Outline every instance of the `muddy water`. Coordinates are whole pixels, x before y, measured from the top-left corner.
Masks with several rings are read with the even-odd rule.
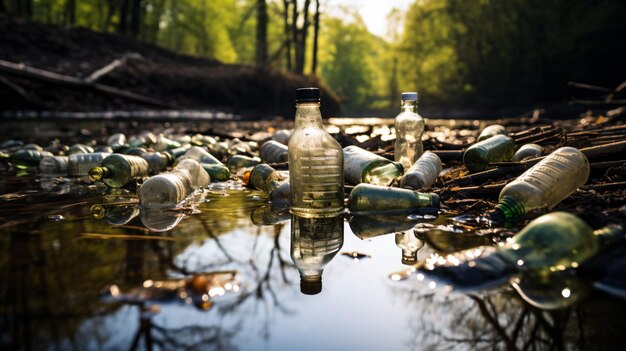
[[[313,296],[301,293],[299,271],[290,256],[291,244],[290,216],[275,217],[265,214],[265,223],[287,221],[264,225],[259,214],[266,202],[262,195],[232,184],[218,185],[198,197],[198,207],[154,214],[136,209],[134,193],[110,193],[101,187],[26,175],[3,174],[0,190],[0,349],[120,350],[127,349],[342,350],[507,349],[594,348],[600,344],[611,350],[624,345],[624,303],[580,285],[568,286],[568,298],[579,302],[563,309],[548,311],[531,306],[508,283],[498,288],[468,294],[456,293],[413,275],[401,282],[388,279],[390,273],[403,269],[401,249],[397,246],[394,231],[412,231],[415,225],[427,244],[417,252],[420,259],[437,250],[443,252],[484,244],[486,239],[472,239],[462,227],[451,225],[447,216],[416,216],[384,226],[390,219],[345,218],[343,222],[343,246],[324,268],[321,292]],[[194,292],[189,276],[213,272],[210,289]],[[542,293],[529,291],[531,297]]]

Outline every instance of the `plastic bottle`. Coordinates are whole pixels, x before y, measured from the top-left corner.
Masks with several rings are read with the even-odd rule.
[[[147,162],[149,166],[149,174],[157,174],[165,170],[172,162],[172,157],[169,153],[163,152],[165,153],[155,152],[146,152],[140,155]]]
[[[107,139],[107,145],[112,147],[114,149],[119,148],[125,146],[127,146],[126,140],[126,136],[122,133],[116,133],[112,135]]]
[[[188,197],[194,190],[189,172],[185,169],[175,169],[170,172],[158,174],[147,179],[139,188],[137,192],[140,204],[146,207],[171,207],[180,203]]]
[[[624,230],[621,226],[613,225],[594,231],[583,221],[574,215],[564,212],[553,212],[542,216],[532,221],[501,248],[498,253],[521,270],[535,270],[562,271],[569,268],[576,268],[583,262],[595,255],[602,247],[624,238]]]
[[[543,150],[542,146],[535,144],[525,144],[520,147],[514,155],[512,160],[517,162],[523,160],[527,158],[533,158],[541,156]]]
[[[192,159],[183,159],[176,165],[175,169],[185,169],[189,172],[191,183],[193,188],[202,188],[207,187],[210,183],[210,177],[209,175],[198,162]]]
[[[343,245],[344,235],[343,218],[339,216],[320,218],[309,218],[292,215],[291,234],[291,257],[294,263],[299,270],[301,279],[300,281],[301,293],[309,295],[318,294],[322,289],[322,274],[325,267],[335,256]]]
[[[76,154],[81,154],[94,153],[94,148],[90,146],[82,144],[75,144],[70,147],[66,153],[66,155],[70,156]]]
[[[202,167],[210,176],[212,181],[225,181],[230,179],[230,171],[225,165],[221,164],[213,164],[199,163]]]
[[[236,172],[244,168],[253,167],[261,163],[261,159],[257,157],[249,157],[241,155],[234,155],[229,157],[227,161],[226,165],[231,172]]]
[[[420,240],[415,234],[414,230],[410,229],[403,232],[399,232],[395,234],[395,242],[398,247],[402,250],[402,256],[401,263],[407,265],[414,265],[417,261],[417,253],[424,245],[424,241]]]
[[[78,154],[72,155],[68,157],[68,170],[69,176],[74,177],[82,177],[87,176],[90,170],[94,167],[98,166],[104,159],[110,155],[109,153],[99,152],[94,153]]]
[[[275,189],[284,181],[289,179],[288,172],[277,171],[269,165],[265,164],[261,164],[254,167],[250,173],[249,184],[252,188],[265,192],[267,194],[269,194]]]
[[[108,186],[114,188],[120,188],[130,183],[135,180],[148,176],[149,170],[148,163],[142,158],[137,156],[117,154],[112,154],[107,157],[101,162],[99,166],[93,167],[89,172],[89,178],[93,181],[102,181]]]
[[[277,130],[272,136],[271,138],[276,141],[282,144],[287,145],[293,131],[285,129],[280,129],[282,130]]]
[[[394,151],[395,161],[400,163],[405,169],[409,169],[416,160],[420,157],[423,152],[422,137],[424,130],[424,119],[417,113],[418,95],[416,92],[403,92],[401,106],[402,112],[395,118],[394,125],[396,136],[395,147]]]
[[[260,149],[260,155],[263,162],[268,163],[280,163],[288,161],[288,147],[283,144],[273,140],[269,140],[262,145]]]
[[[351,191],[348,201],[348,207],[351,212],[363,214],[380,212],[385,211],[394,211],[409,212],[418,211],[422,208],[440,208],[440,199],[438,195],[434,193],[421,193],[407,189],[379,186],[368,184],[359,184]]]
[[[68,175],[68,156],[46,156],[40,161],[39,165],[39,169],[43,175]]]
[[[508,133],[505,127],[501,125],[496,124],[485,127],[482,131],[478,137],[477,142],[488,139],[496,135],[503,135],[508,136]]]
[[[489,214],[494,222],[504,222],[508,220],[514,220],[522,217],[530,210],[542,208],[551,209],[585,183],[589,177],[590,171],[589,163],[585,155],[577,149],[570,147],[562,147],[552,153],[503,188],[499,196],[499,202],[495,209]]]
[[[514,141],[510,137],[503,135],[496,135],[472,145],[464,153],[463,158],[463,162],[470,172],[479,172],[487,169],[489,163],[494,162],[510,161],[514,154],[516,146]]]
[[[425,151],[422,155],[407,171],[402,178],[400,184],[401,187],[415,190],[431,187],[434,183],[442,169],[442,164],[440,158],[435,154],[429,151]]]
[[[383,235],[406,231],[415,227],[416,222],[408,219],[406,214],[395,215],[391,215],[384,213],[386,214],[376,214],[370,215],[352,214],[348,221],[350,228],[355,236],[363,240]]]
[[[352,145],[343,149],[345,178],[352,184],[367,183],[377,185],[390,185],[392,181],[402,176],[404,170],[402,164],[392,161],[356,146]]]
[[[215,157],[202,147],[195,146],[190,148],[186,151],[184,155],[179,158],[179,161],[185,159],[191,159],[195,160],[200,163],[203,168],[210,176],[211,180],[218,181],[222,181],[230,179],[230,170],[221,162]]]
[[[323,129],[320,107],[319,88],[303,88],[296,91],[296,106],[295,129],[289,141],[289,159],[291,212],[302,217],[311,217],[332,216],[342,212],[344,204],[344,191],[343,156],[342,149],[338,142]]]
[[[25,169],[33,167],[38,167],[41,160],[45,157],[49,156],[53,156],[50,152],[44,151],[40,151],[29,149],[21,149],[12,154],[12,161],[15,166],[19,169]]]

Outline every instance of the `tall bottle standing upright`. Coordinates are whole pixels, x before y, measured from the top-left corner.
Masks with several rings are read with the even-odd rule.
[[[418,94],[415,92],[404,92],[402,95],[402,112],[395,118],[394,125],[396,134],[395,151],[394,150],[395,161],[402,164],[406,172],[412,165],[423,153],[423,147],[421,138],[424,131],[424,123],[423,119],[417,112]]]
[[[302,88],[296,90],[296,106],[295,129],[289,141],[288,150],[289,171],[291,186],[291,213],[303,217],[328,217],[335,216],[343,211],[344,201],[344,193],[343,154],[342,149],[338,142],[323,129],[320,107],[320,97],[318,88]]]

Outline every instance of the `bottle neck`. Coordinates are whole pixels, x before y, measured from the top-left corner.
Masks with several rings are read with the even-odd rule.
[[[93,181],[98,181],[102,179],[109,178],[111,177],[111,173],[112,173],[110,169],[106,167],[101,167],[97,166],[99,167],[93,167],[89,172],[89,178]]]
[[[406,265],[408,265],[413,264],[417,262],[417,254],[418,250],[413,251],[407,249],[403,249],[402,252],[402,258],[401,262]]]
[[[599,240],[600,246],[604,247],[621,239],[626,238],[625,232],[623,226],[619,225],[610,225],[603,228],[594,231],[593,233]]]
[[[408,112],[417,113],[417,107],[418,105],[416,100],[401,100],[401,111],[404,112]]]
[[[511,196],[506,194],[499,202],[496,206],[495,212],[497,217],[502,217],[500,218],[492,218],[495,220],[504,222],[518,219],[524,216],[526,212],[523,204]]]
[[[322,118],[320,110],[320,103],[296,103],[295,129],[301,128],[312,127],[323,128],[322,122]]]

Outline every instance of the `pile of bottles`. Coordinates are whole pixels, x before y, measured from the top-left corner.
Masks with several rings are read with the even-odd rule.
[[[436,152],[425,151],[422,142],[425,125],[424,120],[417,112],[418,93],[412,92],[401,93],[401,112],[394,120],[395,144],[393,161],[381,152],[373,152],[355,145],[342,146],[324,127],[320,110],[320,93],[318,88],[301,88],[296,91],[295,125],[293,130],[280,130],[264,141],[222,140],[206,135],[157,135],[148,132],[129,137],[120,133],[112,135],[102,144],[77,144],[70,146],[54,143],[45,149],[37,145],[11,141],[0,144],[1,156],[17,169],[37,169],[44,177],[67,177],[82,182],[100,182],[110,189],[111,198],[116,199],[114,189],[135,189],[145,225],[156,231],[172,229],[171,223],[181,220],[179,216],[167,222],[163,209],[177,208],[194,201],[211,183],[235,180],[266,195],[269,204],[252,212],[253,222],[273,224],[292,218],[292,257],[300,269],[302,292],[314,294],[320,291],[322,270],[343,245],[342,217],[347,207],[352,216],[400,215],[437,213],[441,206],[441,196],[431,191],[440,181],[443,164]],[[574,192],[587,181],[590,171],[589,162],[583,153],[573,147],[561,147],[542,159],[502,189],[498,203],[488,215],[495,225],[520,220],[530,211],[551,209]],[[464,151],[463,163],[469,172],[483,172],[496,162],[522,161],[528,158],[542,157],[543,147],[533,144],[517,146],[504,126],[492,125],[483,129],[476,142]],[[396,242],[403,250],[402,263],[414,265],[417,261],[416,253],[423,244],[411,227],[397,226]],[[514,248],[525,240],[515,238],[502,254],[510,262],[523,261],[526,266],[534,265],[537,254]],[[120,223],[126,223],[139,213],[130,205]],[[362,233],[377,233],[376,225],[367,228],[355,221],[355,225]],[[547,246],[538,249],[560,257],[564,253],[549,250]],[[94,214],[104,217],[103,206],[93,208]],[[534,247],[544,245],[543,240],[535,240]],[[536,265],[546,265],[549,260],[540,259]],[[561,222],[567,220],[555,214],[554,218]],[[550,224],[551,228],[559,228],[558,224]],[[569,235],[573,241],[576,235]]]

